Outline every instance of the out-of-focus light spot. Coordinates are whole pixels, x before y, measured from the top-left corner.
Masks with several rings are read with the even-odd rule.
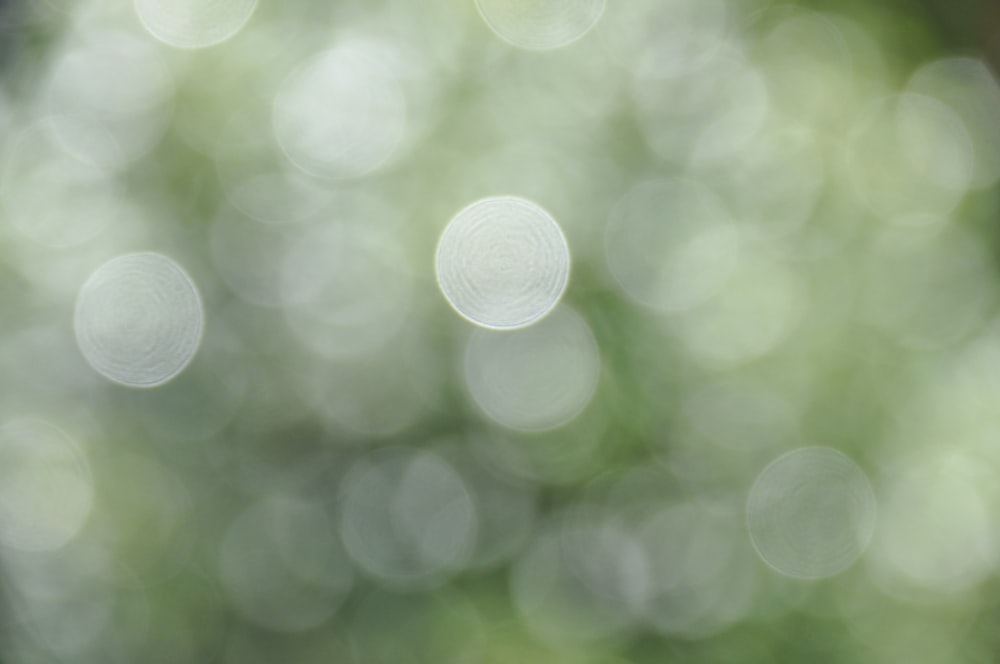
[[[277,631],[301,631],[315,627],[329,618],[341,605],[353,585],[354,570],[337,540],[335,524],[320,507],[295,499],[271,496],[253,505],[234,520],[226,532],[219,551],[220,576],[224,589],[237,610],[252,622]]]
[[[947,214],[959,204],[973,182],[975,156],[972,140],[960,117],[951,108],[932,98],[910,92],[872,103],[857,119],[848,137],[846,159],[847,174],[860,200],[874,213],[887,220],[919,214]]]
[[[866,475],[851,459],[833,448],[807,447],[786,453],[767,466],[757,478],[750,492],[747,504],[747,521],[753,545],[763,560],[777,571],[788,576],[810,579],[829,577],[843,572],[859,558],[867,547],[875,527],[876,498]]]
[[[295,304],[286,309],[286,317],[297,338],[310,349],[329,358],[355,357],[377,349],[388,341],[401,327],[409,314],[412,289],[409,259],[399,237],[400,226],[393,224],[395,211],[369,201],[359,201],[360,208],[342,212],[336,221],[303,233],[289,250],[282,271],[282,286],[287,300]]]
[[[597,343],[587,322],[577,313],[567,308],[562,308],[534,326],[513,332],[478,330],[470,337],[465,356],[465,381],[473,400],[489,417],[504,426],[521,431],[542,431],[562,426],[579,415],[593,398],[600,377],[601,363]]]
[[[204,314],[197,288],[184,270],[171,259],[157,253],[137,253],[118,257],[104,264],[91,275],[81,288],[76,301],[74,328],[81,352],[94,369],[111,380],[130,387],[153,387],[166,382],[184,369],[194,356],[201,341]]]
[[[517,47],[533,50],[546,50],[565,46],[583,37],[599,20],[605,9],[605,0],[476,0],[476,4],[483,19],[498,36]]]
[[[15,420],[0,427],[0,544],[21,551],[52,551],[63,547],[79,533],[90,514],[93,500],[93,483],[86,455],[67,434],[46,422],[38,420]]]
[[[892,338],[906,346],[920,350],[941,348],[960,341],[983,324],[991,309],[997,293],[992,258],[980,242],[957,227],[937,232],[914,229],[890,230],[876,237],[865,258],[863,272],[868,286],[861,301],[863,316]]]
[[[919,68],[907,82],[906,91],[933,98],[945,104],[960,117],[972,140],[972,148],[975,155],[971,185],[980,188],[992,186],[1000,179],[1000,127],[995,120],[1000,114],[1000,84],[985,62],[973,58],[953,57],[933,61]]]
[[[558,223],[541,207],[524,199],[513,197],[495,197],[480,200],[463,209],[447,225],[438,243],[435,264],[438,283],[447,300],[457,312],[470,321],[488,328],[506,329],[526,326],[548,314],[558,303],[568,283],[570,267],[569,247]]]
[[[341,523],[341,536],[347,550],[358,566],[375,579],[388,586],[405,589],[436,586],[465,567],[473,551],[477,522],[475,505],[463,478],[443,458],[432,452],[416,452],[401,448],[388,448],[352,468],[343,485]]]
[[[764,79],[739,51],[730,46],[716,52],[699,70],[666,79],[635,74],[632,80],[632,94],[639,127],[650,148],[660,156],[674,163],[686,164],[691,159],[700,167],[722,163],[736,156],[763,126],[770,108],[769,96]]]
[[[714,633],[739,620],[750,610],[754,584],[753,567],[747,563],[753,559],[744,555],[739,536],[743,532],[737,517],[713,506],[691,502],[663,507],[650,514],[643,521],[638,536],[649,564],[649,585],[643,614],[649,625],[662,634],[692,637],[701,637]]]
[[[806,302],[805,293],[794,273],[782,263],[761,257],[764,249],[758,246],[753,249],[746,247],[742,250],[724,288],[712,298],[669,321],[669,326],[682,340],[694,359],[708,366],[721,367],[738,365],[771,353],[792,333],[800,322]]]
[[[725,0],[636,0],[628,3],[614,2],[607,10],[598,31],[609,54],[623,66],[643,77],[668,78],[684,74],[694,74],[712,58],[725,41],[727,8]]]
[[[273,126],[278,143],[292,162],[307,173],[327,178],[350,178],[368,174],[388,160],[402,139],[407,121],[407,103],[401,87],[386,57],[374,44],[360,41],[346,43],[321,54],[293,71],[281,86],[274,103]]]
[[[134,0],[136,13],[141,23],[154,37],[167,44],[178,48],[193,49],[209,47],[228,40],[240,31],[249,20],[257,5],[257,0]]]
[[[611,212],[605,238],[607,261],[613,275],[627,295],[643,305],[669,312],[685,310],[705,301],[720,290],[733,269],[739,241],[738,235],[721,200],[708,187],[686,180],[646,181],[633,187]]]
[[[170,113],[169,102],[174,90],[169,72],[150,43],[124,34],[104,32],[95,35],[87,34],[81,44],[74,44],[59,55],[50,72],[47,87],[48,110],[54,134],[71,153],[114,169],[146,153],[160,140],[166,128]]]
[[[969,590],[995,572],[1000,554],[1000,540],[996,527],[996,495],[991,474],[978,458],[958,453],[929,453],[922,458],[905,460],[887,473],[880,509],[879,525],[868,557],[870,570],[876,580],[888,590],[907,599],[945,597]]]
[[[22,131],[9,149],[2,181],[2,203],[14,228],[30,240],[50,248],[77,247],[103,232],[121,212],[119,205],[121,187],[113,179],[111,173],[94,161],[77,153],[69,153],[58,140],[54,122],[44,121]],[[110,135],[105,134],[104,139],[111,141]],[[95,127],[95,132],[104,131]]]
[[[589,641],[615,636],[633,628],[638,619],[649,583],[648,564],[641,546],[622,525],[605,516],[589,514],[584,517],[572,514],[553,519],[511,568],[511,592],[515,606],[530,629],[546,640],[557,642],[574,641]]]

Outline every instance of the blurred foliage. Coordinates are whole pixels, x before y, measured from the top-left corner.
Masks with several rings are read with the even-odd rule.
[[[492,30],[472,0],[261,1],[244,26],[206,48],[177,48],[159,40],[131,4],[103,0],[0,2],[0,304],[0,558],[3,572],[0,662],[267,662],[603,664],[661,662],[990,662],[998,650],[1000,358],[996,236],[1000,92],[990,60],[1000,56],[1000,14],[987,2],[769,2],[765,0],[633,0],[608,4],[600,18],[558,49],[523,50]],[[530,198],[559,221],[573,264],[560,309],[525,330],[484,331],[453,312],[434,279],[435,246],[449,219],[472,201],[499,194]],[[77,293],[99,266],[131,252],[159,252],[181,265],[201,293],[205,328],[197,354],[170,382],[147,390],[116,384],[90,367],[77,346]],[[757,552],[747,524],[747,497],[767,466],[788,451],[817,446],[839,449],[868,477],[878,508],[873,533],[853,566],[826,579],[800,579]],[[815,518],[837,529],[868,518],[861,493],[825,495],[822,475],[789,493],[803,522],[778,524],[794,554]],[[330,86],[297,91],[292,83],[323,52]],[[514,10],[509,30],[541,30]],[[573,3],[550,3],[555,23]]]

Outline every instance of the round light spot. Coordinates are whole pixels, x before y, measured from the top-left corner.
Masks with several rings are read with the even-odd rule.
[[[84,356],[94,369],[109,379],[127,386],[150,387],[162,384],[183,370],[195,355],[201,340],[203,325],[203,310],[197,288],[184,270],[171,259],[157,253],[136,253],[118,257],[98,268],[83,285],[77,298],[74,325],[78,344]]]
[[[598,383],[601,365],[597,343],[586,321],[572,310],[563,308],[535,326],[511,332],[479,330],[470,338],[465,359],[465,376],[468,389],[474,401],[488,416],[504,426],[521,431],[543,431],[564,425],[581,413],[594,396]]]
[[[239,32],[248,21],[256,8],[257,0],[135,0],[134,5],[139,20],[154,37],[172,46],[191,49],[209,47],[227,40]]]
[[[279,631],[299,631],[315,627],[331,616],[346,597],[353,583],[353,569],[337,541],[334,523],[320,507],[276,495],[251,506],[232,523],[223,540],[219,557],[221,581],[228,596],[240,613],[256,624]]]
[[[4,546],[23,551],[51,551],[62,547],[80,531],[90,513],[93,500],[93,484],[87,460],[82,450],[64,432],[45,422],[36,420],[17,420],[0,427],[0,541]]]
[[[391,587],[410,588],[434,586],[464,567],[473,553],[477,521],[475,505],[463,479],[444,459],[431,452],[414,452],[400,448],[388,448],[378,457],[355,466],[347,480],[342,500],[341,535],[348,553],[365,572]]]
[[[847,569],[861,556],[871,539],[875,524],[876,500],[867,476],[851,459],[834,449],[823,447],[807,447],[786,453],[767,466],[757,478],[750,492],[747,507],[747,521],[753,545],[763,560],[777,571],[788,576],[804,578],[822,578],[835,575]]]
[[[458,313],[472,322],[490,328],[516,328],[531,324],[551,311],[559,301],[568,283],[570,264],[569,248],[558,223],[541,207],[524,199],[513,197],[491,197],[476,202],[463,209],[451,220],[440,238],[436,255],[436,270],[438,283],[447,300]]]
[[[282,85],[275,100],[273,122],[277,141],[288,157],[296,166],[313,175],[331,178],[349,178],[364,175],[376,169],[388,159],[403,137],[407,112],[405,96],[383,53],[367,43],[345,45],[326,51],[292,72]]]
[[[498,36],[517,47],[534,50],[546,50],[565,46],[583,37],[599,20],[605,10],[605,0],[476,0],[476,4],[483,19]]]

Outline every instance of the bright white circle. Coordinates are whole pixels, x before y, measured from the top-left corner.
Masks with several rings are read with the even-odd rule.
[[[385,55],[366,44],[348,44],[324,52],[292,72],[281,86],[274,103],[273,125],[277,141],[289,159],[303,171],[316,176],[341,179],[361,176],[373,171],[389,158],[403,137],[407,115],[406,100],[400,84],[389,67]]]
[[[184,369],[194,356],[201,342],[204,314],[197,288],[185,271],[171,259],[157,253],[134,253],[115,258],[98,268],[83,285],[77,297],[74,324],[77,342],[85,358],[95,370],[111,380],[131,387],[152,387],[166,382]]]
[[[791,451],[777,458],[760,473],[751,489],[747,505],[747,520],[752,542],[760,557],[775,570],[787,576],[817,579],[836,575],[850,567],[866,549],[875,529],[876,499],[867,476],[852,460],[837,450],[825,447],[808,447]]]
[[[506,427],[523,431],[542,431],[562,426],[578,416],[592,399],[598,384],[601,366],[598,345],[589,326],[580,315],[566,308],[562,308],[536,325],[520,330],[508,332],[478,330],[469,341],[465,359],[465,376],[468,389],[475,403],[492,419]]]
[[[548,314],[558,303],[568,283],[570,267],[570,254],[566,239],[558,224],[544,209],[525,199],[504,196],[482,199],[461,210],[449,223],[442,234],[436,251],[436,271],[438,283],[447,300],[458,313],[470,321],[487,328],[506,329],[526,326]]]
[[[86,457],[81,449],[61,430],[41,420],[17,420],[0,427],[0,545],[23,551],[51,551],[62,547],[80,531],[90,513],[93,499],[93,483]]]
[[[141,23],[156,38],[171,46],[190,49],[209,47],[225,41],[238,33],[249,20],[257,5],[257,0],[134,0],[135,11]]]
[[[475,0],[478,10],[487,25],[501,38],[515,46],[531,50],[547,50],[565,46],[581,38],[591,30],[601,17],[605,8],[605,0]]]

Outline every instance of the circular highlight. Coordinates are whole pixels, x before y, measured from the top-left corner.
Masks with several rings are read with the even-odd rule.
[[[581,38],[595,26],[603,14],[606,0],[476,0],[478,11],[486,23],[500,38],[517,47],[530,50],[548,50],[565,46]]]
[[[516,197],[491,197],[476,202],[463,209],[449,222],[439,241],[436,254],[436,271],[439,287],[452,307],[469,321],[488,328],[508,329],[526,326],[548,314],[558,303],[568,283],[570,267],[570,255],[567,241],[555,219],[535,203]]]
[[[474,401],[485,414],[503,426],[520,431],[541,431],[557,428],[576,418],[592,400],[598,385],[601,364],[597,343],[589,326],[583,318],[569,309],[561,309],[535,326],[513,332],[479,331],[470,339],[465,358],[465,376],[468,389]]]
[[[825,578],[841,573],[852,565],[866,549],[874,531],[876,511],[876,500],[867,476],[851,459],[834,449],[823,447],[808,447],[791,451],[779,457],[761,472],[751,489],[747,505],[747,521],[753,545],[763,561],[783,575],[811,579]]]
[[[157,39],[171,46],[188,49],[204,48],[224,42],[240,31],[249,20],[257,5],[257,0],[135,0],[134,5],[137,16],[144,27]]]
[[[135,253],[114,258],[96,270],[83,285],[77,297],[74,325],[78,346],[87,361],[96,371],[114,382],[133,387],[152,387],[165,383],[185,368],[194,356],[200,344],[204,317],[201,300],[195,285],[185,271],[171,259],[157,253]]]
[[[369,45],[345,45],[324,52],[291,73],[279,90],[274,105],[273,123],[277,141],[289,159],[300,169],[315,176],[338,179],[344,179],[366,175],[382,165],[395,150],[403,137],[407,113],[405,97],[400,84],[386,64],[386,57]]]

